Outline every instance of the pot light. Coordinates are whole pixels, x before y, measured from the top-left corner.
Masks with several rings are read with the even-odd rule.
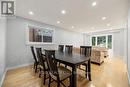
[[[112,25],[108,24],[107,24],[108,27]]]
[[[95,27],[90,28],[93,29],[95,29]]]
[[[62,22],[58,21],[57,20],[57,24],[60,24]]]
[[[30,11],[29,12],[30,15],[34,15],[34,12]]]
[[[70,27],[73,29],[74,27],[75,26]]]
[[[92,5],[93,7],[97,5],[97,2],[93,2]]]
[[[66,14],[66,12],[67,11],[63,10],[62,9],[61,14]]]
[[[106,20],[106,17],[102,17],[102,20]]]

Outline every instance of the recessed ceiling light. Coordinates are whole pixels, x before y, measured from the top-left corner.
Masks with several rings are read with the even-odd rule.
[[[93,1],[92,6],[96,6],[97,4],[97,2],[94,2]]]
[[[66,14],[66,12],[67,11],[63,10],[62,9],[61,14]]]
[[[30,15],[34,15],[34,12],[30,11],[29,12]]]
[[[74,28],[74,26],[70,27],[73,28]]]
[[[90,28],[93,29],[95,29],[95,27]]]
[[[62,22],[58,21],[57,20],[57,24],[60,24]]]
[[[102,17],[102,20],[106,20],[106,17]]]
[[[107,24],[108,27],[112,25],[108,24]]]

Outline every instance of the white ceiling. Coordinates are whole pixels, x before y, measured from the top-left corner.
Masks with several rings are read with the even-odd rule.
[[[69,29],[73,31],[84,32],[97,30],[101,30],[113,28],[120,28],[124,26],[125,23],[126,25],[128,10],[128,0],[16,0],[16,14],[17,16],[21,16],[25,18],[27,18],[45,23],[61,27],[67,29]],[[97,3],[98,4],[94,7],[92,6],[92,2],[93,2],[96,1]],[[61,14],[61,10],[66,10],[66,14],[65,15]],[[34,15],[29,15],[29,11],[33,11],[34,13]],[[101,20],[102,16],[103,18],[104,16],[108,18],[105,20]],[[61,23],[57,25],[57,21],[61,21]],[[107,27],[108,22],[111,26]],[[72,27],[72,26],[74,26],[73,30]]]

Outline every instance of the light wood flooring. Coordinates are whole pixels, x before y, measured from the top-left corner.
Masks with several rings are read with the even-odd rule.
[[[92,81],[88,81],[85,77],[85,75],[83,71],[79,70],[78,69],[78,73],[77,78],[78,76],[77,82],[77,86],[80,87],[129,87],[128,82],[127,74],[126,70],[125,65],[121,59],[116,59],[118,58],[111,59],[107,58],[102,65],[99,66],[99,65],[92,64]],[[2,87],[47,87],[48,81],[46,81],[46,85],[43,85],[42,83],[42,79],[38,77],[38,74],[35,74],[33,69],[31,65],[29,66],[23,67],[7,71],[4,82]],[[54,81],[51,85],[51,87],[56,87],[56,83]],[[64,82],[67,86],[69,84],[67,80]]]

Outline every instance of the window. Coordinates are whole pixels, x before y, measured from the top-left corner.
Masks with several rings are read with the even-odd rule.
[[[108,35],[108,43],[107,48],[112,49],[112,35]]]
[[[106,36],[101,36],[97,37],[97,45],[102,47],[106,47]]]
[[[49,29],[47,28],[34,26],[32,25],[28,25],[27,34],[27,44],[44,44],[42,43],[49,44],[53,44],[54,40],[54,29],[50,29],[49,27]]]
[[[92,42],[92,46],[96,46],[105,47],[109,49],[112,49],[112,35],[105,35],[101,36],[94,36],[91,38]]]
[[[96,44],[96,37],[92,37],[92,46],[95,46]]]

